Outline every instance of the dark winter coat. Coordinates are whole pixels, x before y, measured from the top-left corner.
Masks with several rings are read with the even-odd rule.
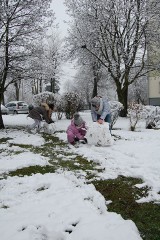
[[[47,123],[51,123],[53,121],[49,118],[48,113],[44,107],[35,107],[31,110],[30,111],[28,117],[33,118],[31,119],[36,119],[40,121],[42,121],[44,119]]]

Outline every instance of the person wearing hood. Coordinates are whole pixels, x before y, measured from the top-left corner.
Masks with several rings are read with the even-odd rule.
[[[71,121],[70,125],[68,127],[66,132],[67,134],[67,138],[69,143],[73,145],[74,145],[79,141],[84,144],[87,143],[87,139],[85,137],[87,130],[86,124],[84,120],[82,118],[79,113],[75,113],[72,120]]]
[[[101,97],[99,96],[95,96],[95,97],[91,99],[91,114],[93,122],[98,122],[100,124],[104,124],[102,123],[107,122],[109,123],[109,128],[111,132],[110,122],[111,124],[111,112],[109,104],[106,98]]]
[[[40,104],[42,105],[40,106],[44,107],[48,114],[48,117],[51,119],[53,111],[54,111],[54,103],[46,103],[44,102]]]
[[[30,126],[28,126],[28,132],[30,132],[35,128],[37,128],[37,132],[39,132],[41,125],[41,123],[44,119],[45,121],[45,122],[49,124],[54,123],[54,122],[51,118],[51,116],[49,116],[49,110],[52,111],[53,111],[54,105],[50,104],[52,105],[48,105],[49,109],[46,110],[44,106],[35,107],[29,111],[28,117],[32,118],[34,121],[34,123]]]

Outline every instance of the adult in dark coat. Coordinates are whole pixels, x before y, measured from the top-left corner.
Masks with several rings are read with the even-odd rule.
[[[41,123],[41,122],[43,119],[49,124],[55,122],[50,118],[49,117],[48,112],[44,107],[40,106],[41,107],[35,107],[31,110],[30,111],[28,117],[32,118],[34,121],[34,122],[29,128],[29,132],[32,128],[33,130],[36,126],[38,131],[39,131]]]

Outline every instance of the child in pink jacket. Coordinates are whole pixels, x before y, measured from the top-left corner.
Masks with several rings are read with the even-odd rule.
[[[79,114],[80,113],[75,113],[72,120],[71,119],[71,123],[68,127],[66,132],[67,134],[67,138],[69,143],[73,145],[75,145],[79,140],[83,140],[80,142],[84,144],[87,143],[87,139],[85,137],[87,130],[86,124],[85,122]]]

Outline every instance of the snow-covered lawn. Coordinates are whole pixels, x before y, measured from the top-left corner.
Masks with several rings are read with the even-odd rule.
[[[84,178],[78,178],[71,172],[64,172],[60,171],[56,173],[36,174],[31,176],[19,177],[9,177],[0,181],[0,232],[1,240],[101,240],[138,240],[141,238],[135,225],[131,220],[124,220],[119,214],[108,212],[106,209],[105,200],[92,184],[86,184]],[[129,119],[119,118],[115,126],[116,130],[112,130],[112,134],[118,137],[113,137],[114,141],[112,146],[104,147],[99,147],[88,145],[82,145],[78,148],[71,147],[70,152],[74,154],[77,153],[83,155],[89,160],[99,163],[105,170],[98,175],[103,179],[115,178],[119,175],[135,177],[140,177],[144,181],[143,187],[146,183],[151,189],[147,199],[140,199],[139,202],[150,201],[160,202],[160,159],[159,155],[160,143],[160,130],[145,130],[142,121],[139,125],[136,132],[129,131]],[[10,129],[0,130],[0,140],[3,138],[8,138],[7,142],[2,142],[0,146],[0,173],[4,173],[13,170],[33,165],[39,165],[43,166],[48,164],[48,158],[42,156],[21,148],[11,144],[26,144],[36,146],[40,146],[44,144],[44,140],[41,134],[28,134],[25,130],[27,125],[33,121],[24,115],[8,115],[2,117],[6,126],[18,126],[22,128],[18,130]],[[65,131],[70,121],[63,119],[55,123],[57,131]],[[80,113],[88,125],[92,123],[89,111]],[[57,132],[56,135],[64,141],[67,141],[66,132]]]

